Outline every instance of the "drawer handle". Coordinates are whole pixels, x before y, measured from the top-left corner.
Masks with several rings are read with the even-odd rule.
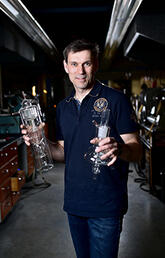
[[[23,175],[22,177],[18,177],[18,180],[21,181],[25,179],[25,177]]]
[[[11,147],[10,150],[17,150],[17,147]]]
[[[13,166],[18,164],[18,162],[11,162],[12,167]]]
[[[14,191],[16,192],[12,192],[12,194],[13,196],[18,195],[21,193],[18,191]]]
[[[6,168],[3,172],[3,174],[9,173],[9,170],[7,169]]]
[[[8,154],[9,153],[1,153],[1,157],[6,156],[7,158]]]
[[[16,192],[12,192],[12,194],[14,197],[17,193]]]
[[[6,187],[1,187],[2,192],[3,191],[8,190],[11,188],[8,186]]]

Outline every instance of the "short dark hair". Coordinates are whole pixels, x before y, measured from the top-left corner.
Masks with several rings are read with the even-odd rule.
[[[63,52],[63,56],[65,61],[67,62],[68,60],[68,54],[71,52],[75,53],[81,51],[86,50],[90,50],[94,59],[97,59],[99,55],[99,45],[95,42],[90,41],[86,39],[79,39],[77,40],[76,40],[72,42],[68,45],[65,48]]]

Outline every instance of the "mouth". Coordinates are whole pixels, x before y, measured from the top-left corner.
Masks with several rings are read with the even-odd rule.
[[[86,77],[77,77],[75,78],[79,81],[83,81],[83,83],[86,79]]]

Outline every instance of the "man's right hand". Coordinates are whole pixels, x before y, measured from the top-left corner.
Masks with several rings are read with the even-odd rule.
[[[21,131],[22,135],[23,133],[23,138],[26,144],[26,145],[30,146],[30,139],[27,134],[27,129],[25,129],[25,128],[22,124],[20,125]]]
[[[39,140],[42,136],[42,131],[45,126],[45,123],[43,122],[38,126],[37,131],[34,131],[34,133],[29,125],[28,129],[26,128],[25,127],[25,126],[21,124],[20,126],[22,130],[21,131],[22,135],[23,133],[23,138],[26,144],[26,145],[30,146],[30,140],[33,140],[35,144],[35,141],[38,141],[38,138]],[[30,134],[30,138],[29,136]]]

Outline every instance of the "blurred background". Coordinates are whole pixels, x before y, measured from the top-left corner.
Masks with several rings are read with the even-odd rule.
[[[28,150],[24,151],[25,147],[20,140],[20,119],[18,114],[23,98],[22,91],[29,98],[35,97],[39,100],[46,125],[45,133],[50,140],[54,140],[55,134],[55,110],[58,102],[71,92],[72,86],[64,72],[62,51],[69,42],[78,38],[87,38],[97,42],[100,47],[100,68],[96,78],[109,86],[124,92],[131,101],[136,114],[140,130],[140,136],[144,150],[142,162],[136,165],[136,170],[142,178],[142,186],[148,183],[148,191],[165,203],[165,165],[163,160],[165,145],[165,20],[163,1],[131,0],[85,0],[55,1],[49,0],[45,1],[31,0],[0,0],[0,128],[1,152],[10,143],[16,140],[16,146],[19,153],[24,153],[24,156],[18,155],[18,162],[14,166],[26,171],[26,178],[32,175],[34,167]],[[9,195],[8,191],[0,200],[1,204]],[[6,179],[8,174],[2,170],[3,177],[2,184]],[[3,169],[4,160],[1,165]],[[11,175],[16,171],[12,170]],[[27,165],[23,167],[23,163]],[[2,154],[3,159],[5,154]]]

